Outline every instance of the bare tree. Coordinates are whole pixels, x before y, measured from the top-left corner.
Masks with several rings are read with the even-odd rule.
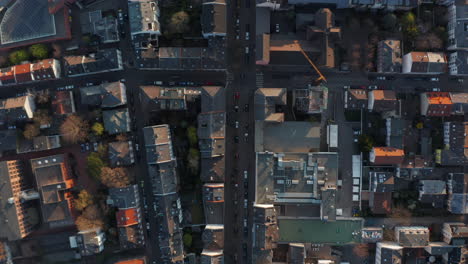
[[[88,138],[89,128],[89,123],[84,120],[80,117],[76,115],[69,115],[65,120],[60,127],[60,131],[62,136],[65,141],[72,144],[84,141]]]
[[[96,228],[102,228],[104,227],[104,223],[102,219],[94,219],[94,220],[86,218],[84,215],[79,215],[81,216],[78,216],[75,222],[76,226],[77,226],[78,230],[83,231]]]
[[[107,167],[103,167],[101,171],[101,182],[106,186],[109,188],[119,188],[124,187],[129,185],[131,181],[130,176],[128,170],[122,167],[112,168]]]

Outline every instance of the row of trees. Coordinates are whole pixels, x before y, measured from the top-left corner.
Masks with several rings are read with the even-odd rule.
[[[50,53],[49,47],[43,44],[35,44],[26,49],[16,50],[9,54],[9,60],[11,64],[16,65],[21,63],[21,62],[30,60],[32,58],[39,60],[49,58],[49,51]]]

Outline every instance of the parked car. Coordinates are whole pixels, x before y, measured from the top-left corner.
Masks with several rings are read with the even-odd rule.
[[[439,92],[442,90],[439,88],[432,88],[432,91],[435,92]]]
[[[350,89],[351,87],[348,85],[346,85],[342,88],[346,89]]]
[[[235,128],[237,129],[239,126],[239,122],[237,121],[235,121]]]
[[[379,80],[386,80],[386,77],[384,76],[377,76],[376,79]]]
[[[430,81],[438,82],[439,80],[439,78],[437,77],[433,77],[429,79],[431,80]]]
[[[248,179],[248,174],[246,170],[244,172],[244,179],[248,180],[246,179]]]
[[[372,90],[376,90],[378,87],[375,85],[371,85],[367,87],[369,88],[368,89]]]
[[[249,106],[250,105],[246,104],[244,106],[244,112],[248,112],[249,110]]]
[[[234,96],[234,100],[235,98],[236,100],[240,98],[240,93],[239,92],[235,92]]]
[[[280,32],[280,28],[279,24],[276,24],[275,27],[275,32],[278,33]]]

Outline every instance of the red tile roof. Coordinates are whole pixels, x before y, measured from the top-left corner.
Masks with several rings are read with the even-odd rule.
[[[132,208],[128,209],[120,210],[116,213],[117,222],[117,226],[120,227],[124,227],[134,225],[139,223],[139,221],[138,212],[136,208]]]
[[[399,149],[391,147],[374,147],[373,150],[375,157],[374,164],[380,164],[382,165],[387,164],[391,165],[392,164],[400,164],[403,162],[404,156],[404,151],[401,149]]]

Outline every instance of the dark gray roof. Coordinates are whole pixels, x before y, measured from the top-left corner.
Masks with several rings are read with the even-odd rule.
[[[134,157],[133,146],[131,141],[125,141],[123,142],[119,141],[117,142],[113,142],[109,143],[108,153],[109,155],[109,159],[111,166],[121,166],[130,165],[134,163]]]
[[[139,198],[138,189],[137,185],[131,185],[126,187],[120,188],[110,188],[109,191],[109,199],[112,200],[112,205],[120,209],[132,208],[140,206],[139,205]]]
[[[377,244],[378,250],[380,249],[380,263],[383,264],[402,264],[403,254],[403,248],[397,245],[383,246],[384,245],[388,244],[386,243],[379,243]],[[379,256],[378,252],[375,257]],[[383,245],[380,247],[379,246],[379,245]]]
[[[265,33],[270,33],[270,15],[271,9],[268,7],[256,7],[256,35],[262,35]],[[258,50],[258,45],[257,48]]]
[[[64,56],[65,64],[65,70],[68,76],[79,76],[97,73],[101,72],[122,70],[123,68],[120,50],[116,49],[100,49],[96,53],[86,56]]]
[[[148,173],[151,179],[151,183],[154,194],[160,194],[173,193],[177,191],[178,180],[175,168],[175,162],[164,162],[166,163],[161,163],[157,165],[148,165]]]
[[[129,112],[127,108],[122,109],[108,110],[102,112],[104,124],[104,126],[106,130],[109,134],[112,134],[125,133],[130,131],[130,119]]]
[[[206,183],[208,184],[203,185],[203,199],[205,215],[205,220],[207,224],[224,224],[224,185],[221,183],[214,183],[210,184]]]
[[[458,194],[453,194],[449,196],[448,205],[448,209],[451,213],[458,214],[468,214],[468,194],[460,194],[456,193]]]
[[[457,75],[468,75],[468,51],[462,50],[460,50],[449,54],[449,70],[450,74]]]
[[[202,31],[204,35],[219,35],[221,36],[226,34],[226,3],[220,1],[218,2],[214,1],[212,2],[206,2],[202,4],[202,14],[201,19]]]
[[[449,47],[453,40],[454,48],[468,48],[468,32],[467,28],[468,16],[468,4],[463,0],[456,0],[452,2],[454,2],[455,14],[454,13],[455,20],[452,20],[456,24],[451,25],[452,21],[449,22],[449,29],[451,26],[454,30],[454,35],[455,39],[449,39]],[[450,10],[452,8],[449,8],[449,14],[448,15],[450,20],[450,13],[454,10]]]
[[[109,83],[105,83],[98,85],[80,88],[81,100],[82,104],[86,104],[104,107],[105,108],[110,108],[123,105],[127,103],[126,96],[126,88],[124,84],[120,82],[113,82]]]
[[[17,144],[17,135],[16,130],[3,130],[1,131],[0,132],[0,154],[5,151],[9,151],[16,150]]]
[[[208,158],[202,158],[201,161],[201,176],[200,176],[203,182],[224,182],[225,163],[225,159],[223,155],[218,157]]]
[[[370,184],[369,182],[370,188],[369,186],[370,191],[377,192],[393,192],[394,188],[394,173],[392,172],[383,172],[371,171],[370,173],[369,171],[370,179]]]
[[[202,235],[203,245],[204,243],[204,249],[213,250],[222,250],[224,247],[224,227],[223,225],[219,225],[207,224],[205,228]]]
[[[447,181],[448,193],[460,193],[458,194],[468,193],[468,174],[462,173],[450,173]]]
[[[203,86],[201,92],[201,112],[220,111],[225,111],[225,102],[226,104],[225,95],[225,91],[224,87],[218,86]]]

